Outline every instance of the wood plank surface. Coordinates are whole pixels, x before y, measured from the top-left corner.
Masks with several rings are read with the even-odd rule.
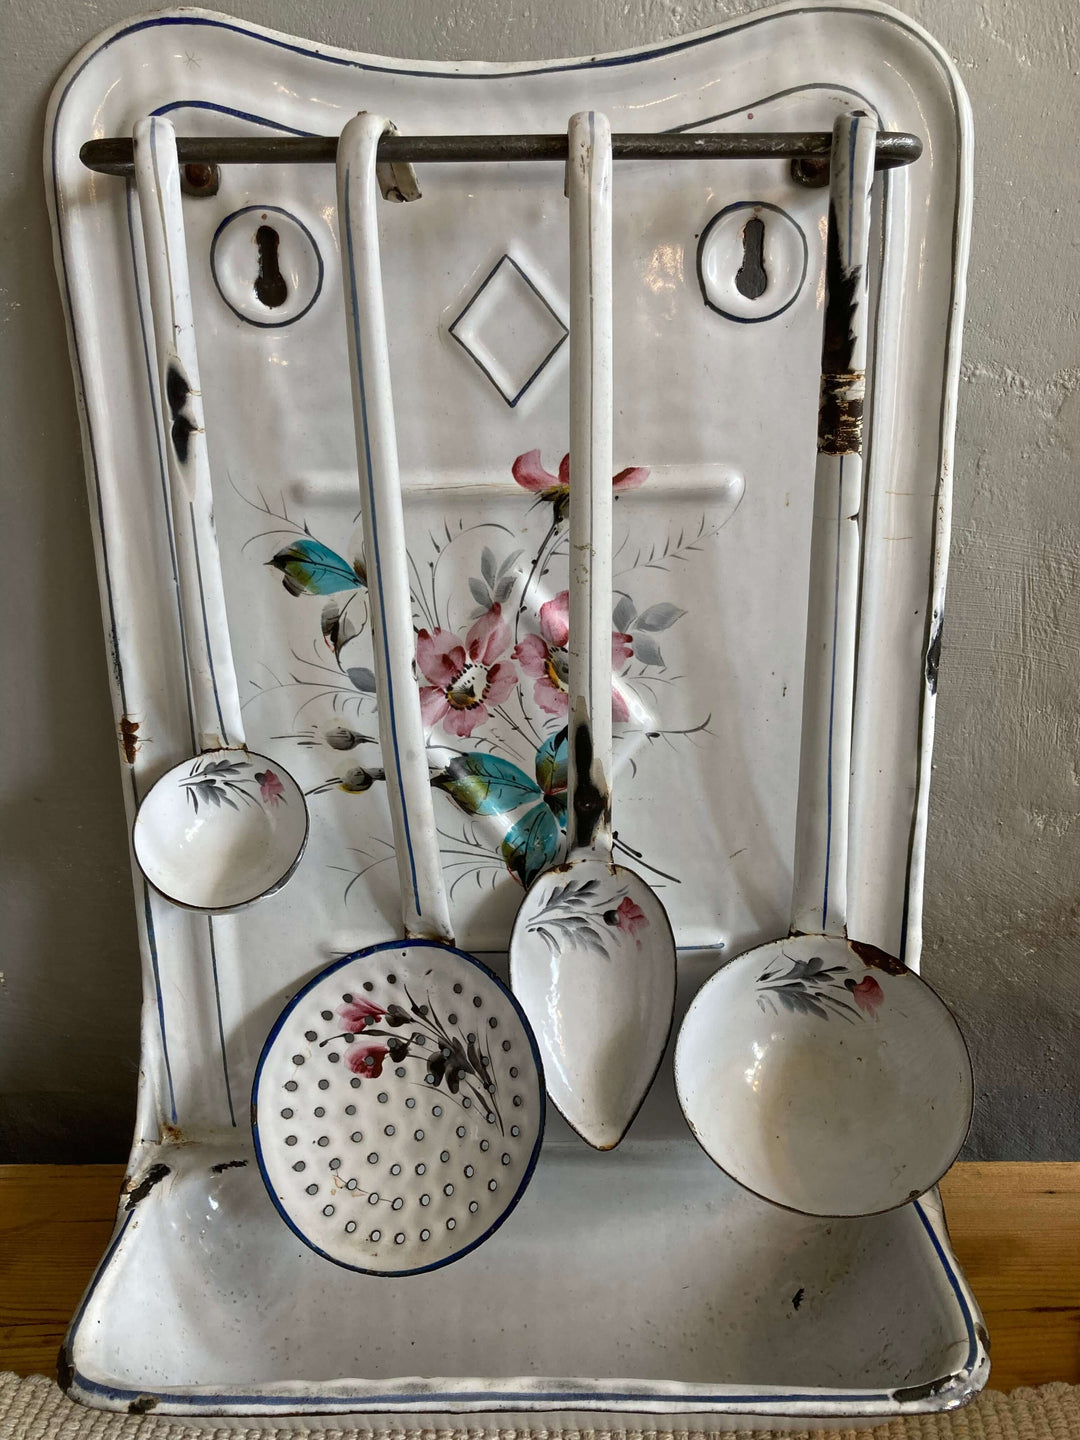
[[[1080,1385],[1080,1164],[969,1163],[955,1166],[941,1186],[954,1247],[986,1316],[992,1347],[991,1387],[1002,1390],[1060,1380]],[[52,1375],[63,1332],[110,1234],[124,1167],[113,1165],[78,1166],[0,1166],[0,1370]]]

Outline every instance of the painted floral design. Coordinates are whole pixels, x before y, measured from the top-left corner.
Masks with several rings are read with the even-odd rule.
[[[380,1044],[353,1044],[346,1054],[347,1067],[355,1074],[363,1078],[377,1078],[381,1076],[383,1063],[389,1053],[388,1046]]]
[[[567,455],[552,474],[535,448],[516,456],[509,468],[518,488],[540,504],[544,533],[530,520],[535,504],[514,524],[445,516],[422,536],[411,534],[409,553],[421,708],[427,730],[431,783],[454,809],[439,805],[440,839],[450,895],[463,883],[496,885],[508,871],[524,887],[557,862],[564,847],[566,815],[569,601],[566,585],[570,467]],[[295,716],[305,726],[287,738],[326,759],[326,771],[306,787],[308,795],[340,795],[350,804],[385,780],[374,720],[376,702],[365,566],[356,529],[334,547],[315,537],[282,500],[274,509],[261,492],[248,502],[267,522],[247,544],[281,536],[266,562],[295,604],[315,607],[310,648],[296,647],[286,676],[266,669],[252,684],[257,693],[291,689],[302,697]],[[696,561],[739,505],[740,487],[692,523],[615,533],[615,593],[612,620],[612,716],[619,726],[643,732],[631,764],[636,770],[655,746],[700,745],[710,733],[710,714],[677,728],[664,724],[659,713],[683,677],[670,673],[660,642],[687,612],[656,591],[667,576]],[[644,919],[625,895],[615,895],[595,918],[598,943],[614,929],[636,939]],[[372,868],[393,863],[393,843],[374,834],[345,886],[345,895]],[[197,803],[231,803],[230,776],[200,775]],[[618,834],[615,848],[661,881],[679,883]],[[611,478],[617,496],[637,489],[648,481],[649,469],[631,465]],[[271,771],[256,780],[265,804],[281,803]],[[872,996],[851,1002],[868,1013]]]
[[[368,999],[362,997],[353,999],[338,1011],[349,1033],[359,1034],[369,1026],[383,1019],[386,1013],[384,1009]]]
[[[798,1014],[811,1014],[823,1020],[838,1015],[850,1021],[858,1018],[861,1013],[872,1018],[885,997],[878,981],[869,975],[857,982],[842,964],[828,965],[817,955],[801,961],[785,954],[791,967],[785,971],[769,968],[758,977],[758,1005],[763,1011],[776,1013],[779,1008]]]
[[[239,810],[238,800],[251,804],[257,804],[256,796],[247,787],[256,783],[264,801],[275,805],[280,801],[284,802],[284,787],[273,771],[254,772],[253,767],[242,761],[202,756],[194,761],[187,775],[179,783],[197,814],[201,804],[211,808],[224,806]]]
[[[257,771],[254,777],[259,786],[261,796],[264,803],[271,806],[275,806],[284,799],[284,787],[278,775],[272,770],[268,768],[263,771]]]
[[[513,664],[499,658],[509,649],[512,639],[510,627],[502,617],[501,607],[497,602],[472,625],[463,640],[453,632],[439,628],[431,632],[423,628],[418,632],[416,655],[418,666],[429,684],[420,688],[423,719],[428,726],[440,724],[449,734],[468,738],[478,726],[487,722],[493,710],[509,697],[518,682]]]
[[[581,948],[606,959],[610,958],[610,932],[614,930],[635,939],[639,949],[641,944],[638,933],[649,925],[645,913],[622,891],[604,897],[599,879],[592,878],[582,881],[570,880],[555,886],[546,901],[527,924],[528,933],[539,935],[552,954],[557,954],[568,946]]]
[[[419,1061],[423,1068],[423,1084],[445,1090],[452,1096],[468,1096],[464,1104],[475,1103],[486,1117],[504,1133],[488,1040],[483,1033],[465,1032],[453,1012],[442,1019],[428,994],[424,1002],[417,1002],[403,984],[408,1007],[392,1002],[384,1006],[364,997],[347,996],[338,1013],[346,1028],[342,1033],[320,1040],[320,1049],[335,1041],[345,1041],[345,1066],[359,1080],[380,1078],[387,1058],[398,1068],[411,1059]]]
[[[872,1017],[876,1014],[878,1008],[884,999],[884,993],[878,981],[872,975],[866,975],[861,981],[857,982],[851,977],[847,978],[844,983],[858,1007]]]
[[[569,590],[564,590],[539,608],[540,634],[528,634],[515,646],[512,655],[524,674],[535,678],[533,697],[536,704],[548,714],[565,716],[568,710],[569,660],[567,647],[569,638]],[[620,673],[634,653],[630,634],[612,631],[612,667],[615,674]],[[618,687],[612,686],[612,718],[620,724],[630,720],[630,711]]]
[[[561,522],[568,513],[570,488],[570,454],[563,455],[557,474],[550,473],[542,467],[540,449],[535,449],[517,457],[513,463],[512,474],[517,484],[543,501],[553,504],[555,521]],[[618,493],[639,488],[648,478],[650,471],[643,467],[627,467],[616,474],[612,480],[613,490]]]
[[[638,932],[648,927],[648,920],[644,911],[626,895],[617,907],[606,912],[603,917],[606,924],[613,926],[632,937],[636,937]]]

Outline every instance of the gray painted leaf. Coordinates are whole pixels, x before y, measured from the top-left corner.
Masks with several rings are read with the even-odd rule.
[[[649,607],[637,617],[635,624],[636,629],[648,631],[659,631],[666,630],[688,612],[668,602],[660,602]]]
[[[471,577],[468,582],[470,593],[477,604],[486,609],[490,608],[492,601],[491,593],[488,587],[479,578]]]
[[[518,559],[524,552],[521,548],[513,551],[505,557],[499,566],[497,574],[500,578],[506,574],[513,566]]]
[[[375,677],[373,671],[366,667],[354,667],[347,670],[347,676],[356,689],[363,693],[374,694],[376,689]]]
[[[481,554],[481,574],[489,587],[494,586],[496,575],[496,564],[494,555],[490,548],[485,545]]]
[[[629,631],[635,619],[636,614],[634,604],[629,595],[621,595],[615,605],[613,613],[613,627],[616,631],[625,633]]]
[[[513,591],[516,581],[516,577],[512,575],[504,575],[497,582],[494,591],[494,603],[505,604],[509,599]]]
[[[656,641],[647,635],[634,634],[634,657],[645,665],[663,666],[664,662],[659,646]]]

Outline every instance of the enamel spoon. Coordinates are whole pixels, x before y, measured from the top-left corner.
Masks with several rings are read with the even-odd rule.
[[[501,1225],[525,1191],[539,1154],[544,1122],[544,1086],[535,1040],[521,1007],[507,988],[478,960],[454,947],[439,851],[418,689],[413,670],[414,637],[388,355],[377,225],[377,177],[388,199],[419,197],[409,166],[377,167],[377,142],[390,125],[381,117],[362,113],[345,125],[338,150],[338,211],[378,703],[379,736],[393,827],[405,938],[374,945],[337,961],[310,980],[286,1005],[268,1037],[257,1067],[252,1096],[256,1158],[278,1211],[300,1238],[324,1257],[349,1268],[392,1277],[433,1269],[472,1251]]]
[[[146,257],[157,366],[158,397],[166,458],[189,700],[199,753],[162,774],[140,803],[133,826],[133,849],[142,873],[160,894],[178,906],[215,913],[240,909],[280,889],[292,875],[306,847],[309,814],[302,789],[280,764],[246,748],[240,714],[240,703],[229,638],[220,563],[212,513],[212,494],[194,330],[174,129],[168,119],[154,116],[141,119],[134,128],[135,175]]]
[[[846,937],[847,824],[858,578],[858,513],[862,499],[861,430],[866,355],[868,258],[876,122],[860,112],[837,119],[833,134],[826,269],[826,296],[797,819],[791,934],[730,961],[702,987],[683,1021],[676,1046],[675,1081],[685,1117],[703,1148],[722,1169],[757,1195],[802,1213],[849,1217],[885,1211],[917,1197],[939,1181],[963,1144],[972,1111],[973,1083],[969,1056],[955,1018],[930,986],[891,955]]]
[[[612,699],[611,646],[612,579],[612,336],[611,135],[606,116],[586,111],[570,119],[567,188],[570,205],[570,522],[568,858],[536,879],[524,897],[509,942],[511,983],[535,1029],[544,1060],[549,1098],[580,1137],[598,1150],[612,1149],[624,1136],[654,1079],[670,1034],[676,982],[676,947],[667,914],[651,888],[635,872],[614,863],[611,823]]]

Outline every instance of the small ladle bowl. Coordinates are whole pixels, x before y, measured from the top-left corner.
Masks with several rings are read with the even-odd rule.
[[[158,892],[177,906],[218,913],[241,909],[278,891],[290,878],[305,850],[309,826],[306,800],[297,782],[278,763],[242,747],[215,750],[184,761],[161,776],[144,798],[136,814],[132,835],[136,858],[142,872]]]
[[[805,1214],[836,1217],[884,1212],[918,1197],[942,1179],[967,1135],[973,1104],[972,1065],[960,1030],[948,1007],[919,975],[874,948],[833,936],[798,935],[760,947],[726,964],[699,991],[680,1030],[675,1055],[676,1086],[687,1124],[719,1168],[757,1195]]]

